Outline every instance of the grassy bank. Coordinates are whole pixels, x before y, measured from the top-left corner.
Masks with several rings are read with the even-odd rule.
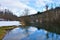
[[[3,26],[5,27],[0,27],[0,40],[2,40],[5,35],[6,34],[8,30],[10,30],[14,28],[16,28],[16,26]]]
[[[0,29],[0,40],[2,40],[6,33],[6,31],[2,29]]]

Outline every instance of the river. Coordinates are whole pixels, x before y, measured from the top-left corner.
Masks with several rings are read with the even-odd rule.
[[[27,30],[27,31],[24,29],[20,28],[16,28],[7,33],[3,39],[4,40],[60,40],[60,35],[53,33],[45,31],[47,30],[42,29],[38,30],[37,28],[30,26]],[[47,38],[47,34],[48,32],[48,36]]]

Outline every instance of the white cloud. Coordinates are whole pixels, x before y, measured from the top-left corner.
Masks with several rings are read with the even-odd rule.
[[[29,14],[33,14],[37,12],[38,11],[45,11],[45,6],[46,4],[50,5],[50,4],[55,2],[57,4],[59,4],[60,1],[58,0],[0,0],[0,4],[4,7],[14,12],[14,14],[18,15],[18,16],[23,14],[22,11],[23,10],[26,8],[27,8],[31,11],[30,12]],[[56,2],[56,1],[57,1],[58,2]],[[37,10],[37,11],[36,12],[36,10]]]
[[[20,2],[27,4],[29,4],[30,0],[20,0]]]
[[[25,4],[22,3],[18,0],[2,0],[1,2],[0,0],[1,6],[5,7],[10,10],[12,11],[17,15],[20,16],[18,15],[19,14],[20,14],[18,11],[23,10],[26,8],[30,9],[31,11],[32,9],[32,13],[29,14],[33,14],[37,12],[36,11],[35,9],[30,7]],[[17,14],[16,13],[19,13],[18,14]]]
[[[36,3],[37,7],[44,6],[46,4],[42,1],[44,0],[40,0],[36,1]]]
[[[20,1],[32,7],[33,5],[33,8],[36,8],[36,10],[41,11],[45,11],[45,6],[46,4],[50,5],[49,4],[54,2],[51,0],[22,0]]]
[[[51,0],[37,0],[39,1],[36,0],[35,4],[39,11],[46,11],[46,10],[45,6],[50,4],[54,2]]]
[[[28,34],[32,34],[38,30],[36,27],[31,27],[31,25],[28,29]]]
[[[34,27],[31,27],[27,30],[35,32],[35,31],[39,30],[38,29]]]
[[[36,1],[36,3],[37,7],[44,6],[49,3],[52,3],[52,0],[40,0]]]

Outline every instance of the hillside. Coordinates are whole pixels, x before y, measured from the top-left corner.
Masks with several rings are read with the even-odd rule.
[[[38,28],[38,29],[43,28],[41,29],[46,29],[48,31],[60,34],[60,30],[59,32],[60,28],[60,17],[59,19],[60,15],[60,7],[56,7],[55,9],[51,9],[44,12],[37,12],[37,14],[33,15],[25,16],[19,17],[20,20],[23,25],[24,23],[24,26],[28,26],[32,25],[30,26],[34,26]],[[27,24],[29,23],[29,25],[28,25]]]
[[[0,18],[3,18],[8,21],[8,20],[13,21],[17,21],[18,19],[19,18],[10,11],[6,9],[5,11],[1,11],[0,9]]]

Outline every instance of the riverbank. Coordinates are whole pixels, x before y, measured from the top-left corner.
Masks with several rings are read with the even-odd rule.
[[[0,40],[2,40],[7,32],[9,30],[11,30],[17,27],[15,26],[3,26],[5,27],[0,27]]]

